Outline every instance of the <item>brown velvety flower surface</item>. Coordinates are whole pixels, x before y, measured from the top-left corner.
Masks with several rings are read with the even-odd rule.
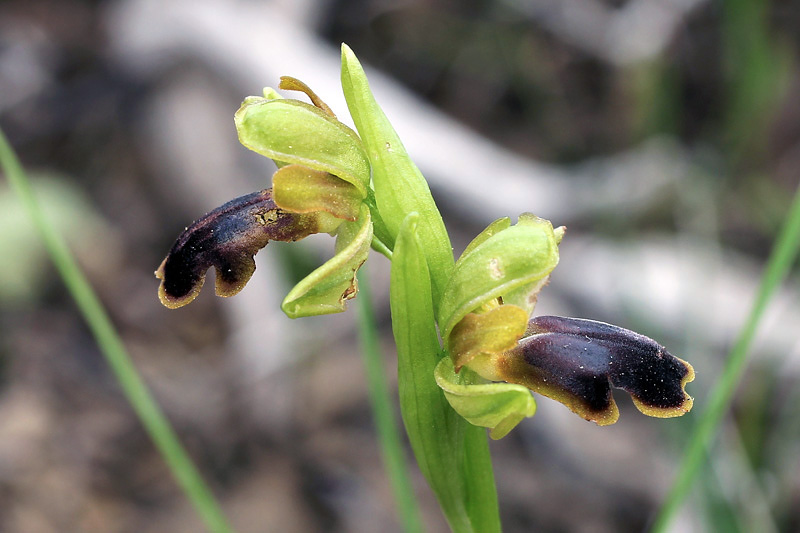
[[[524,385],[535,391],[559,401],[584,418],[602,425],[614,424],[620,414],[611,392],[612,385],[629,393],[638,409],[647,415],[659,417],[680,416],[691,409],[693,401],[684,390],[684,385],[694,379],[694,371],[688,363],[670,354],[664,347],[647,337],[620,327],[590,320],[550,316],[539,316],[530,321],[527,335],[516,348],[508,352],[502,361],[502,374],[507,381]]]
[[[220,296],[231,296],[239,292],[249,280],[256,268],[254,255],[271,240],[286,241],[296,241],[319,231],[316,216],[288,212],[278,208],[273,200],[271,188],[236,198],[213,210],[191,224],[178,238],[156,272],[156,277],[162,280],[159,289],[159,298],[164,305],[170,308],[182,307],[194,300],[202,288],[207,270],[213,266],[216,271],[216,294]]]

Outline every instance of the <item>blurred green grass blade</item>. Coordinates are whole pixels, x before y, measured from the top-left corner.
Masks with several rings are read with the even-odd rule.
[[[751,157],[765,157],[771,124],[782,94],[786,89],[791,67],[791,52],[776,38],[771,16],[771,0],[725,0],[719,4],[721,19],[723,71],[726,77],[726,96],[724,133],[729,146],[727,151],[736,159]]]
[[[398,508],[399,516],[406,532],[423,532],[419,510],[408,473],[397,422],[392,406],[379,345],[375,314],[371,299],[371,289],[363,266],[358,273],[359,294],[357,299],[359,333],[361,338],[362,348],[371,405],[383,457]]]
[[[17,194],[41,235],[46,248],[71,295],[75,301],[129,402],[187,497],[192,503],[210,531],[220,533],[231,531],[226,519],[214,497],[179,441],[174,431],[139,375],[105,310],[63,240],[38,204],[27,177],[4,134],[0,130],[0,162],[11,186]]]
[[[771,298],[780,284],[786,277],[797,257],[800,246],[800,186],[796,192],[785,222],[774,244],[763,275],[756,298],[746,323],[742,327],[731,351],[726,365],[716,385],[709,395],[707,406],[696,425],[683,456],[676,479],[651,529],[652,533],[663,533],[667,531],[702,466],[702,460],[722,420],[730,405],[733,395],[742,377],[750,348],[763,314]]]
[[[485,430],[471,425],[452,410],[434,379],[434,368],[443,355],[435,326],[430,279],[426,260],[416,233],[417,214],[413,213],[406,218],[397,236],[391,267],[390,298],[393,330],[398,352],[398,383],[403,420],[420,469],[435,493],[451,529],[456,532],[500,532],[500,525],[496,492]]]

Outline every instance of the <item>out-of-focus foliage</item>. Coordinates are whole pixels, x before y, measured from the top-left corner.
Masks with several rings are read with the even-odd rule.
[[[46,282],[49,265],[39,235],[18,199],[9,189],[8,185],[4,183],[0,185],[0,274],[0,304],[11,307],[28,303],[40,296]],[[37,176],[35,180],[36,193],[43,208],[83,259],[88,262],[88,267],[116,262],[119,255],[114,243],[112,230],[82,192],[70,181],[62,177],[50,176]]]

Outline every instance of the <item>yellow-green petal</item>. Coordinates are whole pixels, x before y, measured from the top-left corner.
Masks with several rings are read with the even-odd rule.
[[[514,348],[527,329],[528,315],[522,308],[512,305],[502,305],[484,313],[469,313],[454,327],[448,341],[448,350],[455,366],[456,371],[460,370],[462,366],[467,365],[477,356],[481,354],[499,354]],[[490,377],[482,372],[478,372],[485,377]]]
[[[357,188],[353,185],[327,172],[315,170],[301,165],[287,165],[278,170],[273,176],[273,197],[276,204],[282,209],[297,213],[308,213],[320,211],[325,211],[337,218],[353,221],[358,217],[360,207],[362,203],[362,198]]]
[[[525,418],[534,416],[536,409],[536,403],[529,390],[521,385],[487,382],[466,368],[457,374],[449,357],[445,357],[438,364],[435,370],[436,381],[453,409],[473,425],[490,428],[491,439],[501,439]]]
[[[281,99],[285,98],[272,87],[263,87],[263,98],[268,100]],[[245,103],[247,103],[250,98],[260,98],[258,97],[245,97]]]

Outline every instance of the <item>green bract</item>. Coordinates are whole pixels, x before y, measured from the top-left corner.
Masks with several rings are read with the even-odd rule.
[[[348,108],[366,149],[372,167],[376,206],[389,233],[387,245],[392,247],[405,217],[413,211],[419,214],[418,237],[423,248],[429,268],[433,287],[433,306],[437,307],[454,262],[451,244],[441,216],[436,206],[427,183],[417,167],[410,158],[397,134],[373,96],[363,69],[350,48],[343,44],[341,81]]]
[[[421,470],[433,489],[451,528],[457,532],[492,533],[500,530],[490,457],[483,429],[469,423],[451,409],[434,379],[434,370],[442,355],[435,324],[429,271],[418,235],[419,214],[410,213],[402,225],[396,240],[391,269],[390,299],[393,331],[398,351],[398,383],[401,411],[408,436]]]

